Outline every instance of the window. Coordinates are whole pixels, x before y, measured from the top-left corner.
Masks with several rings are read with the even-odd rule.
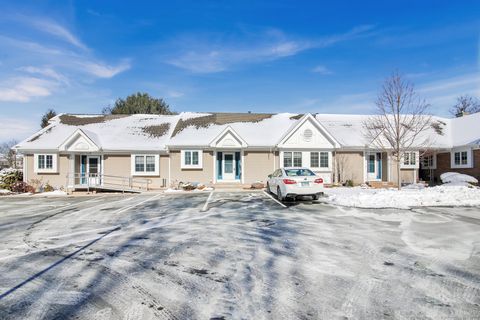
[[[144,175],[148,176],[155,175],[159,175],[159,169],[158,165],[159,161],[159,155],[132,155],[132,175]]]
[[[411,151],[409,152],[404,152],[403,155],[403,160],[401,163],[401,168],[417,168],[419,167],[417,159],[418,159],[419,155],[419,153],[415,151]]]
[[[184,168],[202,168],[202,151],[200,150],[182,150],[181,155],[181,167]]]
[[[286,169],[285,172],[286,176],[290,177],[309,176],[315,176],[315,173],[308,169]]]
[[[329,168],[329,152],[311,152],[310,155],[310,167],[315,168]]]
[[[284,152],[283,166],[286,167],[292,167],[292,152]]]
[[[429,155],[424,155],[422,158],[422,162],[421,164],[423,169],[434,169],[436,168],[435,155],[433,154],[427,154]]]
[[[49,173],[56,172],[57,170],[56,165],[57,167],[56,161],[57,163],[56,155],[52,154],[35,154],[34,156],[35,168],[34,172],[45,172]]]
[[[375,173],[375,156],[374,154],[370,154],[368,158],[368,173]]]
[[[293,155],[293,166],[296,167],[301,167],[302,165],[302,152],[294,152]]]
[[[461,150],[453,152],[452,157],[452,167],[466,168],[470,168],[472,165],[472,154],[471,150]]]
[[[310,155],[310,167],[315,168],[319,167],[319,153],[317,152],[311,152]]]

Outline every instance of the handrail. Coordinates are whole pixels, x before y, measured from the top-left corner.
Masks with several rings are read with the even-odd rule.
[[[80,181],[79,185],[86,187],[88,192],[92,188],[102,186],[104,187],[109,185],[112,186],[121,186],[123,192],[130,190],[136,189],[148,191],[149,185],[151,183],[151,179],[134,177],[109,175],[94,173],[68,173],[66,176],[66,187],[73,186],[77,185],[76,180],[77,179],[81,180]]]

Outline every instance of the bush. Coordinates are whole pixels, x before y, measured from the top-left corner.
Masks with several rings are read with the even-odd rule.
[[[44,187],[43,190],[43,192],[49,192],[54,191],[54,189],[51,185],[47,183]]]
[[[346,180],[345,185],[345,186],[349,187],[353,187],[354,185],[353,180]]]
[[[11,191],[18,193],[34,193],[35,191],[34,187],[22,181],[18,181],[12,185],[12,187]]]
[[[0,171],[0,189],[6,189],[12,191],[13,191],[13,185],[18,182],[21,182],[23,179],[23,175],[22,171],[15,169],[4,169]]]

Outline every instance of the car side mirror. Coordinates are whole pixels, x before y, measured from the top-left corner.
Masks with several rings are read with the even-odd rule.
[[[270,174],[269,173],[268,178],[272,178],[272,174]]]

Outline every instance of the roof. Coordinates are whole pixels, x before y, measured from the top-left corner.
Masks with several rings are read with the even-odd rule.
[[[199,113],[186,112],[176,115],[88,115],[62,114],[51,119],[49,126],[39,131],[16,146],[20,150],[56,150],[70,137],[80,129],[102,151],[162,151],[169,147],[179,147],[190,146],[207,147],[224,132],[230,129],[244,141],[248,147],[275,147],[287,133],[304,119],[305,114],[287,113]],[[433,125],[426,133],[436,148],[447,148],[475,144],[480,145],[480,131],[477,126],[480,121],[480,113],[452,119],[433,116]],[[371,115],[315,114],[315,118],[324,129],[344,148],[362,148],[369,143],[362,133],[364,121]]]

